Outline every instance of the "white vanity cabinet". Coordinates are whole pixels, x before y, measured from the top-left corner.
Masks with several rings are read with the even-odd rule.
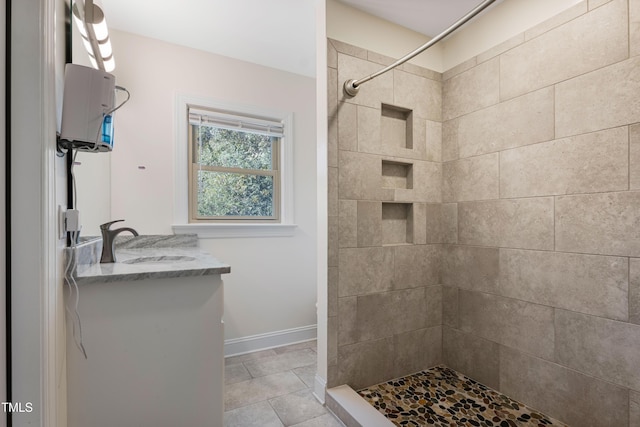
[[[82,324],[82,337],[88,358],[76,347],[72,333],[71,316],[67,315],[67,360],[68,426],[73,427],[223,427],[223,375],[224,371],[223,338],[223,283],[220,273],[189,277],[150,278],[139,280],[125,280],[80,284],[80,298],[79,311]],[[73,307],[74,298],[68,299]]]

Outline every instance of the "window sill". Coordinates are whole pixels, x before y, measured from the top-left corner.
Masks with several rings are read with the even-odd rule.
[[[277,224],[255,223],[249,224],[176,224],[172,225],[174,234],[197,234],[199,238],[229,238],[270,237],[290,237],[295,235],[296,224]]]

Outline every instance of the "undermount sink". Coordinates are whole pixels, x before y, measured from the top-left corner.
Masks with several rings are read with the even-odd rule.
[[[184,262],[197,260],[196,258],[189,256],[150,256],[146,257],[133,258],[123,261],[123,263],[128,264],[140,264],[155,263],[153,264],[165,263]]]

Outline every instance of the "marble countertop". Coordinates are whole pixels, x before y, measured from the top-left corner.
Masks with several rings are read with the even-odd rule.
[[[97,283],[164,278],[188,277],[230,273],[230,266],[220,261],[197,246],[197,238],[187,241],[184,237],[174,238],[170,236],[140,236],[139,238],[125,239],[116,243],[115,255],[116,263],[99,263],[99,258],[102,243],[101,239],[84,243],[77,248],[77,262],[73,276],[78,284]]]

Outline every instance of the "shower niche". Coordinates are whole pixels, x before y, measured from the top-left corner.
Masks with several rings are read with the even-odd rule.
[[[388,160],[382,160],[382,184],[383,188],[394,189],[413,189],[413,165],[414,164]]]
[[[402,107],[385,104],[381,104],[381,139],[388,148],[392,148],[413,149],[413,111]]]
[[[414,240],[413,235],[413,203],[394,203],[382,202],[382,243],[386,246],[390,245],[413,244]]]

